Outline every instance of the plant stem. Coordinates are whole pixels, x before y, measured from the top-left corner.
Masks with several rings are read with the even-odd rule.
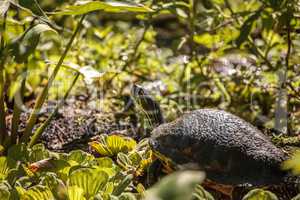
[[[31,139],[28,146],[30,147],[34,145],[38,140],[41,135],[47,127],[58,112],[59,108],[63,105],[70,93],[73,87],[77,81],[80,75],[81,74],[77,72],[77,73],[74,79],[69,88],[65,94],[63,98],[56,106],[54,110],[44,123],[36,130]]]
[[[85,15],[83,15],[80,20],[78,24],[63,53],[53,71],[46,85],[43,89],[43,90],[37,99],[36,103],[28,121],[25,129],[24,134],[21,139],[21,142],[28,142],[29,139],[38,116],[38,113],[46,99],[48,92],[48,91],[52,84],[64,60],[67,54],[70,49],[75,38],[81,27],[83,21],[85,17]]]
[[[27,60],[25,63],[25,68],[23,72],[24,74],[24,76],[21,83],[20,89],[19,89],[14,97],[14,101],[13,116],[11,126],[11,134],[10,141],[12,144],[16,144],[17,140],[18,129],[20,120],[21,111],[22,111],[21,107],[23,102],[24,92],[25,94],[25,88],[27,73]]]
[[[6,23],[7,13],[5,13],[4,16],[3,21],[1,34],[1,38],[0,49],[1,49],[0,56],[0,96],[0,145],[3,142],[7,134],[5,118],[5,112],[4,89],[4,82],[5,84],[4,77],[4,67],[6,58],[5,51],[5,38],[4,40],[5,35]]]

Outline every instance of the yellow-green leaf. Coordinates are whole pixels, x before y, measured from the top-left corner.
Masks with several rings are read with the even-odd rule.
[[[291,158],[283,162],[282,167],[285,170],[292,170],[292,173],[295,175],[299,175],[300,173],[300,151],[296,151],[291,157]]]
[[[98,10],[102,10],[108,12],[142,12],[144,13],[153,11],[151,9],[144,6],[140,4],[129,3],[127,2],[107,1],[103,2],[104,1],[81,1],[78,5],[74,5],[64,8],[64,10],[55,13],[53,14],[64,15],[80,15],[88,13],[94,11]]]
[[[101,189],[103,189],[107,182],[109,176],[103,171],[96,170],[94,169],[85,168],[81,168],[76,170],[70,175],[68,185],[71,186],[76,186],[83,189],[85,197],[90,198],[97,194]]]
[[[278,200],[278,197],[277,199],[276,195],[271,192],[265,190],[259,189],[256,189],[252,190],[245,195],[242,200],[263,200],[261,199],[266,200]]]
[[[94,141],[88,144],[98,153],[103,156],[112,156],[116,155],[120,152],[122,152],[126,153],[132,150],[136,147],[137,144],[136,143],[132,138],[124,137],[116,135],[109,135],[111,136],[102,135],[100,139],[100,141]]]

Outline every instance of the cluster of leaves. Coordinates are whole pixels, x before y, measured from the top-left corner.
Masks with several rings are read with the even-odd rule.
[[[1,29],[0,56],[0,154],[6,156],[0,158],[0,196],[9,199],[91,199],[126,199],[143,198],[144,190],[141,185],[134,183],[136,176],[140,176],[151,163],[152,153],[142,141],[138,144],[132,140],[114,136],[110,137],[104,136],[97,141],[91,143],[91,147],[103,157],[98,158],[78,150],[67,154],[59,154],[47,151],[40,145],[33,146],[67,97],[80,76],[85,78],[74,88],[77,93],[84,91],[90,96],[93,89],[100,88],[102,93],[110,93],[101,100],[98,95],[93,101],[103,100],[106,106],[114,107],[115,100],[111,100],[111,95],[122,93],[131,80],[147,83],[157,81],[163,88],[162,106],[167,112],[168,119],[174,118],[179,111],[208,106],[224,108],[238,114],[249,121],[259,121],[270,127],[280,128],[282,119],[275,123],[272,116],[284,110],[281,97],[286,94],[286,102],[289,114],[288,129],[292,132],[299,131],[299,74],[299,18],[300,4],[295,0],[276,1],[272,0],[250,0],[245,2],[241,0],[167,1],[163,0],[126,2],[106,1],[79,1],[73,5],[66,1],[51,5],[44,0],[40,6],[36,0],[18,1],[5,0],[0,2]],[[181,193],[185,197],[194,189],[195,179],[190,180],[192,184],[178,185],[177,180],[181,174],[175,174],[148,191],[151,195],[164,199],[174,191]],[[62,100],[58,104],[51,115],[41,126],[34,129],[38,116],[46,100],[47,94],[52,99],[60,96]],[[19,129],[22,108],[19,103],[32,95],[37,96],[33,110],[24,131]],[[273,194],[260,190],[254,190],[243,199],[255,199],[263,198],[276,199]],[[199,187],[194,197],[200,199],[213,198]],[[288,163],[285,167],[297,169],[298,157]],[[11,127],[8,127],[6,116],[13,109]],[[51,88],[56,81],[63,84],[58,88]],[[90,89],[86,87],[90,81],[94,84]],[[172,18],[171,23],[162,20]],[[177,187],[182,190],[168,190]],[[81,16],[79,22],[75,16]],[[65,38],[70,38],[68,42],[64,42]],[[181,194],[173,194],[179,198]]]
[[[28,76],[30,58],[35,54],[41,37],[42,33],[49,32],[56,33],[61,28],[51,21],[46,14],[40,7],[37,1],[33,1],[33,6],[23,1],[19,3],[7,0],[0,3],[0,15],[2,19],[1,44],[0,84],[0,144],[2,149],[6,149],[11,145],[21,142],[29,143],[29,146],[34,145],[52,119],[68,96],[80,75],[83,75],[85,79],[90,80],[99,79],[103,75],[89,66],[81,67],[75,64],[64,64],[64,61],[71,48],[76,36],[80,30],[85,16],[90,12],[100,10],[106,12],[121,12],[144,13],[151,12],[151,9],[141,5],[129,3],[117,2],[98,2],[88,1],[82,2],[78,5],[70,6],[65,7],[63,10],[53,13],[53,15],[63,16],[66,15],[81,15],[81,19],[77,24],[64,50],[60,55],[58,61],[54,63],[54,68],[45,84],[41,87],[41,91],[35,101],[35,104],[21,137],[20,138],[18,129],[22,110],[24,110],[23,99],[26,92],[26,84]],[[49,89],[52,85],[60,69],[64,65],[68,66],[77,72],[72,82],[52,113],[44,123],[33,133],[33,129],[38,119],[38,115],[41,111],[48,95]],[[14,100],[13,113],[11,125],[11,130],[7,129],[5,120],[7,111],[5,98],[8,93],[9,98]],[[19,15],[19,12],[23,12],[25,20],[23,23],[12,20],[9,15]],[[10,23],[14,25],[23,27],[24,31],[20,31],[16,27],[12,30],[6,25]],[[13,77],[7,76],[11,73],[15,73],[19,78],[12,82],[8,80]],[[17,64],[17,67],[5,67],[9,63]],[[18,63],[22,65],[22,71],[18,70]],[[8,34],[11,32],[19,36]],[[21,83],[17,82],[21,79]],[[26,22],[28,19],[30,23]],[[18,35],[19,32],[22,34]]]
[[[38,144],[29,149],[22,145],[17,145],[10,148],[7,157],[0,157],[0,195],[2,200],[50,200],[54,199],[83,200],[95,199],[110,200],[129,200],[142,199],[151,200],[155,199],[166,200],[171,198],[175,200],[185,200],[189,199],[198,200],[208,199],[213,200],[214,198],[199,185],[205,178],[204,173],[195,171],[178,172],[164,178],[151,188],[146,191],[143,185],[137,181],[137,177],[143,174],[152,161],[152,153],[147,143],[143,141],[137,144],[132,139],[114,135],[101,137],[98,142],[93,142],[90,146],[102,156],[96,157],[91,154],[78,150],[72,151],[69,153],[54,153],[45,149],[43,145]],[[277,198],[272,193],[261,190],[254,190],[245,196],[245,200],[264,198],[272,200]]]
[[[8,199],[68,199],[72,200],[83,199],[135,199],[143,195],[144,191],[143,187],[139,186],[135,195],[128,193],[134,189],[133,184],[134,173],[140,165],[141,161],[148,159],[149,151],[139,151],[139,147],[130,139],[128,140],[118,136],[106,137],[110,142],[102,146],[118,157],[115,161],[109,157],[99,157],[97,158],[92,155],[79,150],[73,151],[67,154],[50,152],[41,145],[36,145],[27,150],[26,146],[18,145],[9,149],[7,157],[1,157],[1,177],[1,198]],[[116,149],[115,143],[121,148]],[[124,143],[119,143],[121,139]],[[106,140],[102,137],[102,141]],[[133,142],[136,145],[132,146]],[[98,145],[102,144],[100,141]]]

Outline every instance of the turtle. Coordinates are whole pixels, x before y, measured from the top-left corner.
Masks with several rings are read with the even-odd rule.
[[[164,122],[161,110],[158,103],[145,90],[142,86],[134,85],[132,91],[133,98],[138,99],[142,107],[146,107],[149,112],[149,102],[154,106],[152,112],[153,119],[157,125],[152,131],[148,139],[151,148],[155,154],[159,158],[165,163],[170,163],[178,169],[183,169],[187,170],[194,169],[205,171],[207,179],[211,182],[226,186],[262,186],[277,185],[286,182],[296,181],[287,171],[280,170],[282,163],[290,157],[281,149],[275,146],[267,136],[250,123],[239,117],[227,111],[209,108],[198,109],[184,114],[173,121],[166,123],[160,123]],[[226,190],[225,194],[231,195],[232,190]]]

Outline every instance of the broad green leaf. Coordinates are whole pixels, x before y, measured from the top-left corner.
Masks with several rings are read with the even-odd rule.
[[[87,200],[84,197],[84,190],[81,188],[75,185],[76,186],[69,186],[67,190],[68,196],[68,200]]]
[[[62,15],[80,15],[88,13],[94,11],[98,10],[102,10],[108,12],[140,12],[144,13],[153,11],[151,9],[139,4],[129,3],[125,2],[109,1],[101,2],[103,1],[82,1],[77,5],[75,5],[64,8],[63,10],[55,13],[53,14]]]
[[[292,170],[292,173],[295,175],[299,175],[300,173],[300,151],[296,151],[291,157],[291,158],[283,162],[282,167],[285,170]]]
[[[204,173],[203,173],[199,171],[185,171],[181,172],[176,172],[172,174],[165,177],[146,192],[146,196],[145,200],[151,200],[155,199],[166,200],[172,199],[173,200],[182,200],[191,199],[195,187],[203,181],[205,177]]]
[[[86,198],[90,198],[97,194],[101,189],[103,189],[108,180],[108,176],[107,173],[93,169],[86,168],[82,168],[77,170],[76,170],[70,175],[68,183],[68,186],[76,186],[82,188],[84,192],[84,195]]]
[[[51,33],[57,33],[56,31],[49,26],[45,24],[37,24],[31,28],[26,32],[22,35],[15,39],[8,47],[11,51],[12,54],[15,58],[16,62],[21,63],[25,61],[35,50],[39,42],[40,37],[42,33],[50,32]]]
[[[73,151],[72,151],[68,154],[67,155],[65,159],[68,161],[74,161],[80,165],[83,165],[87,164],[95,158],[92,155],[85,152],[81,150],[75,150]]]
[[[112,193],[114,189],[114,183],[112,182],[108,182],[106,185],[104,191],[103,189],[104,194],[112,194]]]
[[[45,200],[43,199],[51,200],[55,200],[53,195],[51,191],[48,187],[40,185],[37,185],[30,188],[30,189],[24,192],[23,190],[21,195],[19,192],[20,196],[20,200]]]
[[[36,144],[38,145],[34,145],[29,151],[28,160],[28,162],[36,162],[44,159],[48,159],[50,157],[50,153],[45,147],[43,144]]]
[[[101,135],[100,141],[94,141],[88,144],[92,147],[93,151],[94,150],[98,153],[103,156],[112,156],[116,155],[120,152],[122,152],[126,153],[132,150],[136,147],[137,144],[136,143],[132,138],[124,137],[116,135],[111,135],[109,136],[105,135]]]
[[[47,172],[41,179],[40,184],[48,187],[51,191],[55,198],[56,199],[66,199],[67,195],[67,189],[65,185],[62,180],[58,178],[57,174],[51,172]]]
[[[10,198],[10,194],[11,196],[9,189],[9,188],[6,184],[2,183],[0,183],[0,194],[1,200],[9,200]]]
[[[108,177],[112,177],[119,171],[120,171],[119,167],[115,165],[111,158],[107,157],[104,157],[100,158],[96,158],[92,164],[94,164],[91,166],[95,167],[95,169],[104,171],[105,172],[110,176]]]
[[[195,43],[201,44],[209,48],[211,48],[215,45],[220,42],[220,36],[218,35],[214,35],[207,33],[203,33],[205,34],[198,35],[194,35],[193,39]]]
[[[261,199],[266,200],[278,200],[278,197],[277,199],[276,195],[269,191],[267,191],[260,189],[256,189],[252,190],[245,195],[242,200],[263,200]]]
[[[193,192],[193,196],[192,200],[214,200],[214,197],[208,192],[200,185],[197,185],[194,194]]]
[[[8,157],[0,157],[0,181],[4,179],[6,179],[9,174],[9,173],[12,169],[16,167],[16,163],[11,159]]]
[[[114,163],[112,159],[108,157],[100,157],[102,158],[97,158],[93,161],[95,161],[94,165],[96,165],[98,167],[109,168],[113,168],[115,164]]]

